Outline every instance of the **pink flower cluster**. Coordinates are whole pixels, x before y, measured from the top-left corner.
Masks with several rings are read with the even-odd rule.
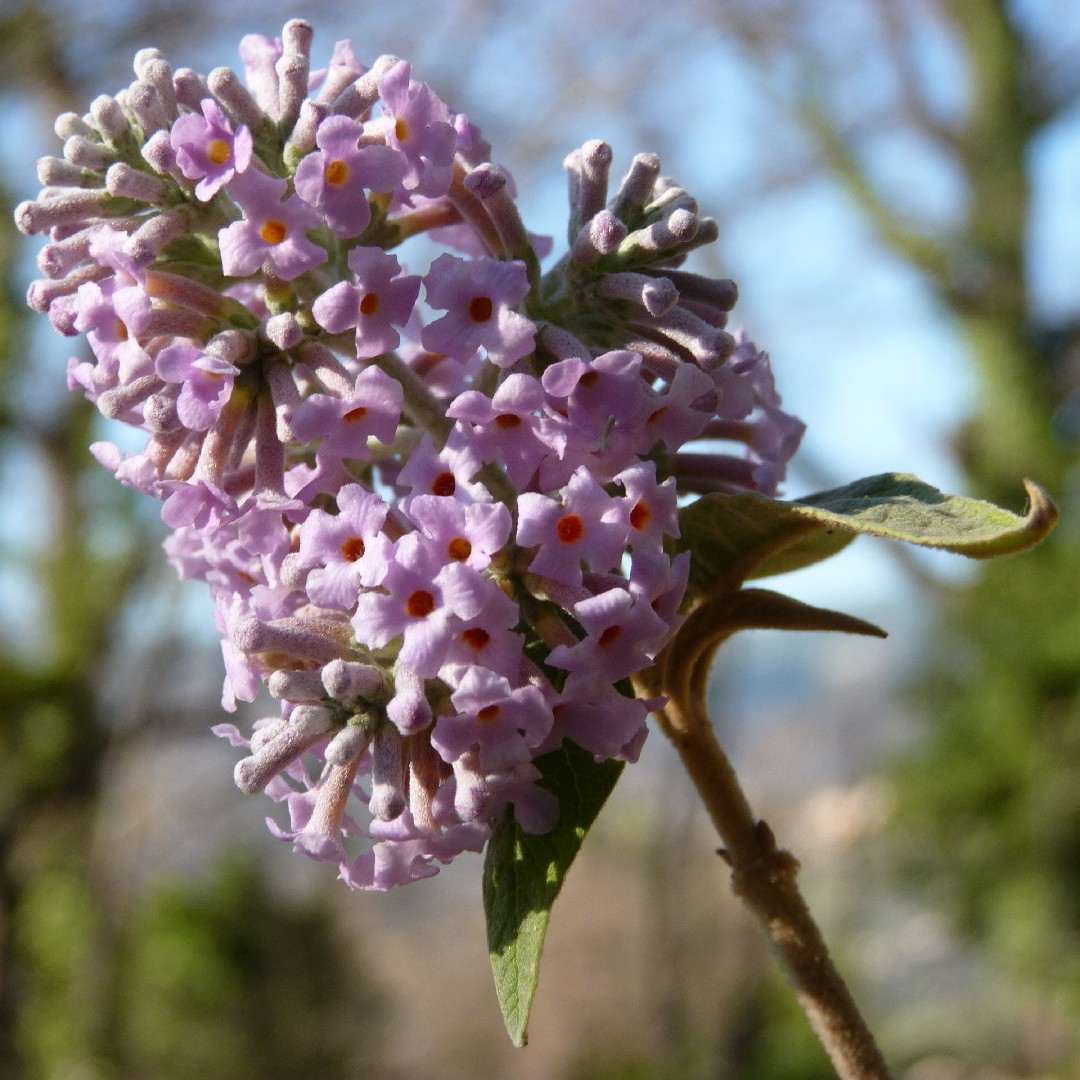
[[[492,164],[480,133],[391,56],[366,69],[342,41],[324,71],[309,70],[310,26],[294,20],[277,40],[251,35],[240,44],[245,72],[174,70],[155,49],[138,53],[132,86],[56,123],[64,154],[38,164],[44,192],[16,212],[23,231],[49,235],[29,299],[63,335],[86,335],[93,358],[71,360],[68,379],[106,414],[147,433],[141,453],[98,442],[91,450],[123,482],[162,501],[169,557],[181,575],[210,585],[224,648],[226,709],[268,690],[280,707],[248,736],[230,724],[215,729],[247,752],[235,769],[239,788],[287,803],[288,826],[270,820],[270,830],[313,858],[335,862],[351,887],[383,889],[429,875],[464,850],[479,850],[508,806],[525,831],[549,831],[559,812],[535,762],[568,738],[600,759],[638,757],[652,701],[635,699],[628,680],[650,665],[678,626],[690,555],[676,552],[678,495],[776,489],[803,427],[781,410],[766,355],[724,329],[735,286],[676,269],[691,250],[717,236],[687,193],[660,177],[656,158],[640,154],[609,203],[609,147],[590,142],[569,157],[571,244],[566,257],[541,274],[546,244],[524,229],[506,172]],[[424,274],[411,274],[390,251],[421,232],[459,253],[440,253]]]

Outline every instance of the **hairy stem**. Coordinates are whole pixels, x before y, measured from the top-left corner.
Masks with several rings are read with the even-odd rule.
[[[679,666],[692,673],[680,686],[666,687],[672,698],[660,715],[660,725],[677,750],[725,846],[721,853],[732,869],[732,888],[759,920],[797,994],[798,999],[841,1080],[888,1080],[892,1076],[873,1036],[835,965],[797,884],[798,859],[778,847],[769,825],[755,818],[733,768],[714,731],[704,705],[700,673],[712,656],[709,649],[693,663]]]

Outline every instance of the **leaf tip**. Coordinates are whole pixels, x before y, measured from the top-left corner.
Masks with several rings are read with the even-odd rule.
[[[1043,487],[1033,480],[1025,477],[1023,483],[1029,499],[1029,508],[1025,518],[1025,529],[1041,540],[1056,526],[1060,515],[1057,507]]]

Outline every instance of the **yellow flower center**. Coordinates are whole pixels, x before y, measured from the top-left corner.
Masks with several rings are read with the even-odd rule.
[[[349,169],[346,163],[340,160],[334,160],[327,165],[325,172],[325,178],[328,183],[335,186],[341,186],[346,182],[349,176]]]
[[[208,150],[208,157],[213,164],[220,166],[225,164],[230,161],[232,155],[230,143],[223,139],[215,139],[210,142]]]

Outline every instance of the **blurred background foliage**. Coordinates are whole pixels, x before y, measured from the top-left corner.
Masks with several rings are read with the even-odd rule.
[[[909,283],[921,311],[962,359],[972,391],[949,416],[952,469],[967,493],[1015,506],[1021,475],[1037,477],[1060,503],[1064,523],[1042,548],[959,579],[909,559],[891,580],[906,604],[931,614],[906,679],[885,679],[856,702],[862,725],[904,723],[885,751],[793,785],[767,764],[755,792],[803,859],[811,896],[896,1065],[911,1080],[1077,1076],[1080,1066],[1080,578],[1080,260],[1060,253],[1080,251],[1080,15],[1067,0],[726,0],[673,0],[658,11],[639,5],[548,0],[530,8],[471,0],[368,9],[345,22],[334,4],[249,5],[6,0],[0,7],[0,281],[0,1076],[38,1080],[516,1075],[574,1080],[815,1080],[831,1071],[708,855],[712,845],[669,762],[653,763],[591,842],[558,908],[530,1050],[513,1057],[501,1041],[479,936],[477,890],[450,874],[425,897],[359,898],[268,850],[251,823],[213,818],[228,779],[228,755],[199,756],[217,711],[214,642],[190,630],[190,600],[169,583],[154,507],[139,506],[88,457],[87,442],[112,435],[63,385],[64,347],[22,307],[33,252],[11,225],[12,206],[35,191],[29,162],[53,148],[50,118],[128,82],[133,50],[151,43],[198,70],[232,62],[240,33],[273,33],[293,14],[313,20],[321,56],[335,37],[352,37],[363,59],[393,50],[482,126],[543,219],[558,222],[562,195],[536,178],[585,137],[618,138],[617,153],[654,149],[736,240],[748,229],[762,239],[720,247],[741,281],[754,319],[786,342],[826,324],[830,335],[803,343],[803,362],[824,367],[863,317],[854,300],[869,260],[829,277],[831,243],[851,246]],[[750,759],[813,761],[824,731],[838,742],[841,706],[786,683],[787,707],[804,726],[787,752],[776,729],[726,732]],[[874,451],[881,415],[853,416],[847,460],[812,441],[825,402],[787,397],[810,424],[814,487],[849,480]],[[868,340],[865,367],[907,348],[916,406],[939,410],[935,370],[897,330],[895,311]],[[799,198],[825,234],[784,229]],[[776,350],[779,385],[816,388]],[[772,283],[789,261],[804,275],[783,295]],[[725,680],[762,680],[760,670],[721,663]],[[468,960],[437,935],[460,926]],[[811,297],[828,306],[817,322],[801,307]]]

